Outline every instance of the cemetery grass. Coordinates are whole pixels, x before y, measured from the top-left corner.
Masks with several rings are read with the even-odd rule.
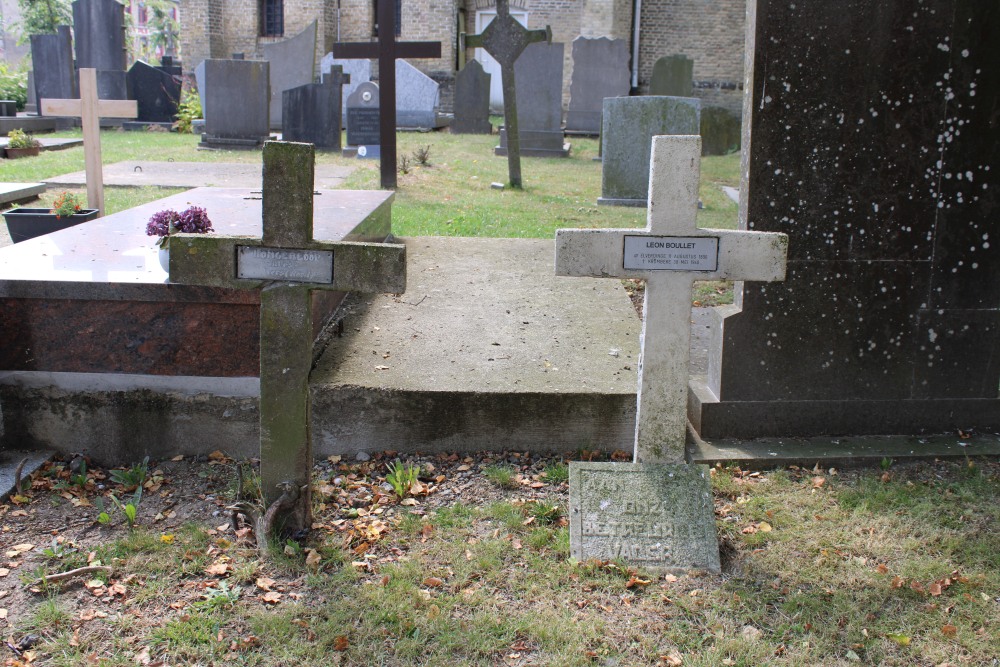
[[[444,455],[403,460],[421,469],[420,483],[403,502],[384,485],[390,452],[365,463],[321,462],[315,470],[315,529],[302,541],[276,544],[269,560],[260,559],[246,530],[229,528],[224,506],[234,499],[234,464],[218,452],[208,461],[168,461],[148,466],[147,492],[131,529],[116,511],[108,527],[97,524],[96,499],[104,492],[127,498],[122,474],[93,468],[75,476],[60,462],[35,475],[28,493],[0,509],[4,557],[0,577],[0,633],[13,647],[30,635],[38,637],[25,654],[0,647],[5,665],[338,665],[919,665],[996,665],[1000,654],[1000,464],[994,461],[891,463],[841,471],[792,467],[755,472],[722,465],[712,471],[716,516],[723,556],[723,575],[657,576],[618,562],[574,562],[569,556],[565,459],[515,454]],[[113,570],[46,586],[34,580],[89,563],[110,566]]]

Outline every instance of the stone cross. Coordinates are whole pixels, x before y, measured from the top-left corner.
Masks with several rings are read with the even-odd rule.
[[[333,57],[343,59],[364,59],[377,58],[379,63],[380,119],[381,156],[380,160],[381,186],[386,189],[395,189],[397,184],[396,141],[396,100],[395,63],[396,58],[441,58],[441,42],[395,42],[395,0],[377,0],[378,42],[346,43],[333,43],[332,48]]]
[[[685,459],[692,283],[697,280],[729,279],[755,281],[784,281],[788,238],[784,234],[734,230],[702,229],[696,226],[701,146],[700,136],[654,136],[651,160],[648,213],[646,229],[568,229],[556,231],[556,275],[598,277],[646,279],[640,359],[634,459],[636,463],[683,463]]]
[[[99,216],[104,216],[105,210],[100,135],[100,117],[121,118],[138,118],[137,102],[133,100],[100,100],[98,96],[96,70],[92,68],[79,69],[80,99],[41,99],[41,115],[49,115],[81,118],[84,147],[88,205],[99,210]]]
[[[551,30],[549,26],[542,30],[528,30],[509,14],[509,0],[496,0],[497,15],[480,35],[465,35],[465,46],[482,48],[500,64],[504,102],[504,119],[507,141],[509,179],[511,187],[522,188],[520,162],[520,148],[517,117],[514,64],[525,48],[531,43],[544,41],[551,44]]]
[[[263,188],[262,199],[263,237],[180,234],[170,238],[170,279],[175,282],[243,290],[259,290],[261,299],[260,334],[260,394],[261,484],[268,506],[280,497],[279,485],[305,490],[285,518],[284,526],[293,530],[308,529],[311,524],[309,490],[312,461],[308,381],[312,364],[313,342],[311,294],[314,290],[402,293],[405,289],[405,246],[394,244],[316,241],[313,237],[314,148],[310,143],[266,142],[263,149]]]

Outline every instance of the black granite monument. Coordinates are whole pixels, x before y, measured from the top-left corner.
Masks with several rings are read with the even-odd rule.
[[[341,130],[342,86],[350,81],[350,75],[344,75],[342,67],[334,66],[329,74],[323,75],[323,81],[319,84],[308,84],[283,91],[282,129],[284,141],[311,143],[317,148],[337,150],[341,150]]]

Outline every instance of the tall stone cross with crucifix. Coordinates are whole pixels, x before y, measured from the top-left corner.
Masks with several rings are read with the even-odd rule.
[[[405,246],[396,244],[316,241],[313,237],[314,147],[308,143],[266,142],[263,149],[263,238],[190,234],[180,234],[170,238],[170,280],[179,283],[260,291],[260,400],[261,484],[267,506],[285,500],[289,506],[282,510],[286,529],[308,529],[311,524],[309,490],[312,461],[308,380],[312,364],[313,338],[311,297],[314,290],[402,293],[405,289]]]
[[[137,102],[133,100],[100,100],[98,96],[96,70],[92,68],[79,69],[80,99],[41,99],[42,115],[81,117],[83,135],[88,202],[89,207],[98,209],[100,216],[104,216],[105,210],[100,135],[100,118],[137,118]]]
[[[646,279],[642,328],[634,461],[642,463],[684,463],[685,457],[692,283],[697,280],[783,281],[787,251],[786,234],[733,230],[705,229],[696,227],[701,145],[699,136],[658,136],[653,138],[647,221],[646,229],[612,229],[558,230],[556,236],[556,271],[557,275]]]
[[[394,0],[377,0],[378,42],[344,43],[333,43],[332,48],[333,57],[343,59],[366,59],[377,58],[379,66],[379,88],[380,106],[379,110],[381,155],[380,160],[381,186],[386,189],[395,189],[397,183],[395,59],[400,58],[441,58],[441,42],[395,42],[396,21]]]
[[[507,141],[509,179],[511,187],[521,188],[520,148],[517,115],[514,64],[526,47],[531,43],[544,41],[551,44],[551,30],[548,26],[543,30],[528,30],[509,14],[509,0],[496,0],[496,16],[480,35],[465,35],[465,46],[482,48],[496,60],[501,67],[502,88],[504,100],[504,119]]]

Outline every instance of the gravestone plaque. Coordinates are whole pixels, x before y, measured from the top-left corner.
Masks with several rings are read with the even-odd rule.
[[[452,133],[490,134],[493,130],[489,118],[489,104],[491,75],[485,72],[478,61],[471,59],[456,77],[453,108],[454,112],[454,119],[450,127]]]
[[[438,110],[440,98],[439,84],[421,71],[404,60],[400,59],[395,61],[396,81],[396,124],[398,128],[413,129],[434,129],[445,124],[444,118],[439,118]]]
[[[271,93],[269,109],[271,128],[279,130],[282,126],[283,91],[314,82],[315,58],[317,27],[315,20],[297,35],[289,39],[273,43],[266,43],[262,45],[263,60],[270,63],[270,79]]]
[[[377,85],[369,81],[357,87],[349,97],[347,103],[347,145],[352,146],[380,146],[379,101],[379,90]]]
[[[205,131],[202,135],[201,145],[207,147],[252,148],[261,145],[269,136],[270,129],[269,116],[270,87],[269,82],[269,63],[261,61],[211,59],[204,61]]]
[[[570,536],[571,556],[581,561],[593,559],[604,560],[620,559],[648,570],[680,573],[691,570],[721,571],[708,466],[699,465],[652,465],[646,464],[577,462],[570,462]]]
[[[747,89],[739,225],[789,234],[789,276],[786,284],[745,287],[737,304],[716,311],[707,381],[696,382],[690,420],[705,438],[942,433],[1000,429],[1000,244],[996,238],[1000,195],[1000,68],[1000,13],[995,3],[941,0],[930,5],[897,0],[872,3],[855,0],[837,3],[755,2],[748,14]]]
[[[282,128],[284,140],[310,143],[318,148],[340,150],[341,146],[341,93],[343,82],[343,74],[339,66],[335,66],[330,74],[324,75],[322,84],[306,84],[283,92],[283,121]]]
[[[90,68],[97,70],[98,95],[102,99],[128,99],[126,78],[127,54],[125,43],[125,6],[115,0],[75,0],[72,4],[77,69]]]
[[[370,81],[372,65],[370,60],[362,59],[340,59],[334,58],[332,53],[328,53],[321,59],[321,70],[324,75],[332,72],[334,67],[341,67],[345,77],[349,77],[349,81],[343,89],[341,105],[342,128],[346,128],[346,110],[347,100],[357,87],[366,82]]]
[[[659,96],[691,97],[693,90],[693,60],[682,54],[660,57],[654,64],[649,87],[649,95]]]
[[[73,64],[72,35],[69,26],[58,26],[56,34],[36,35],[30,36],[35,94],[34,102],[41,113],[39,100],[43,98],[68,99],[79,97],[76,75]]]
[[[514,64],[518,124],[521,154],[526,156],[547,157],[567,157],[571,146],[565,142],[561,127],[564,44],[536,42],[527,46]],[[507,155],[506,129],[501,129],[500,144],[495,150],[495,155]]]
[[[140,124],[157,123],[172,123],[177,113],[181,92],[181,83],[180,79],[158,68],[153,67],[142,61],[136,61],[130,69],[127,76],[130,99],[136,100],[138,108],[137,120]]]
[[[630,87],[629,56],[626,40],[620,39],[581,37],[574,39],[572,47],[573,59],[573,71],[570,89],[570,99],[566,119],[566,131],[588,134],[599,134],[601,130],[601,120],[604,98],[628,95]]]
[[[608,98],[604,100],[602,143],[602,195],[598,200],[598,204],[646,207],[649,180],[650,153],[653,137],[661,135],[698,135],[700,119],[700,99],[694,98],[660,97],[645,96]]]

